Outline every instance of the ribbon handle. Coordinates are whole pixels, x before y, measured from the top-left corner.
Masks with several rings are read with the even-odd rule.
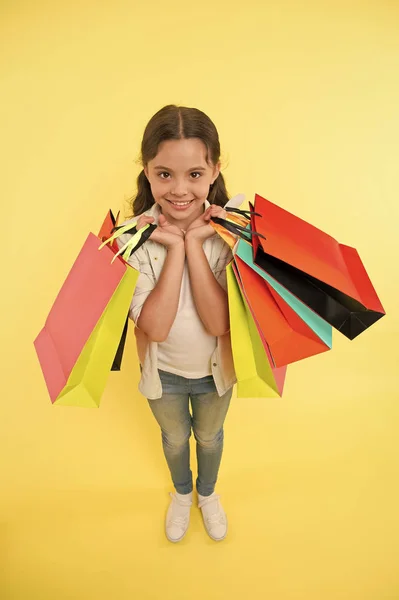
[[[211,220],[225,228],[227,230],[241,238],[248,241],[251,241],[252,236],[257,236],[266,240],[265,236],[255,231],[250,229],[249,226],[245,227],[239,225],[227,220],[217,217],[213,217]]]
[[[132,252],[135,247],[139,242],[145,230],[149,228],[150,224],[146,224],[143,228],[140,229],[129,239],[127,243],[122,246],[112,259],[111,264],[115,261],[117,257],[123,253],[122,258],[127,262]]]
[[[118,227],[117,231],[109,238],[102,243],[99,248],[100,251],[104,246],[113,241],[125,233],[126,233],[133,229],[136,229],[137,222],[133,223],[131,223],[127,225]]]
[[[261,214],[254,211],[246,210],[227,206],[224,208],[227,212],[236,213],[240,215],[249,219],[251,214],[252,215],[263,217],[262,216]]]
[[[141,239],[144,232],[149,228],[151,224],[147,224],[138,231],[136,227],[137,223],[132,223],[118,228],[116,232],[109,238],[102,243],[99,247],[99,251],[108,244],[121,236],[126,233],[131,231],[135,231],[134,235],[122,246],[112,259],[111,264],[116,260],[118,256],[122,255],[122,258],[127,262],[132,253],[134,249],[139,243]]]

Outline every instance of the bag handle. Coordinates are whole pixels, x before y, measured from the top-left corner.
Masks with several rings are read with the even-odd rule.
[[[109,243],[126,233],[131,233],[133,234],[129,240],[124,244],[114,256],[111,262],[111,264],[115,261],[118,256],[122,255],[122,258],[127,262],[130,257],[150,236],[157,226],[153,224],[147,224],[137,231],[137,222],[135,223],[131,223],[127,225],[114,228],[113,231],[116,230],[111,237],[106,240],[100,245],[99,250],[100,250]]]
[[[217,217],[212,217],[212,221],[220,225],[235,235],[247,241],[251,241],[252,236],[257,236],[266,240],[265,236],[247,227],[243,227],[228,220]]]
[[[224,207],[224,210],[226,210],[226,212],[236,213],[240,215],[249,219],[251,214],[252,215],[262,217],[262,215],[261,214],[254,211],[252,211],[231,207]]]

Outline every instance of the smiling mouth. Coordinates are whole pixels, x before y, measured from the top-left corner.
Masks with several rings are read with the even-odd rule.
[[[166,201],[174,206],[181,207],[185,206],[189,206],[195,200],[192,200],[184,202],[176,202],[168,200]]]

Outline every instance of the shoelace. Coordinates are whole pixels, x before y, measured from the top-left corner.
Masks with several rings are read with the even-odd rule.
[[[170,519],[170,524],[173,524],[179,527],[183,527],[184,528],[187,522],[187,517],[179,516],[175,517]]]
[[[219,511],[206,517],[206,520],[209,525],[220,524],[224,524],[225,520],[224,519],[224,514],[220,510],[219,503],[220,495],[213,495],[215,496],[210,496],[204,500],[201,501],[198,506],[201,508],[205,506],[214,502],[218,503],[217,504],[217,509]]]
[[[209,525],[213,525],[217,524],[224,525],[225,522],[224,517],[223,515],[219,513],[220,514],[215,514],[210,516],[206,518],[206,520]]]

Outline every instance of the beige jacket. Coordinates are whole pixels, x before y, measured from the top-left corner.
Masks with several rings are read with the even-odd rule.
[[[149,239],[129,258],[129,264],[140,272],[131,305],[129,315],[136,325],[135,331],[138,355],[142,369],[139,391],[150,400],[162,397],[162,386],[158,371],[158,342],[151,341],[145,333],[137,328],[137,322],[146,299],[154,288],[158,280],[163,267],[167,251],[165,247]],[[217,338],[217,345],[211,359],[212,373],[219,396],[227,392],[236,382],[236,378],[232,354],[230,332],[228,332]],[[228,245],[216,234],[211,238],[207,239],[204,243],[203,247],[211,269],[218,282],[227,290],[226,273],[226,266],[232,259],[232,252]],[[157,224],[160,212],[159,205],[156,204],[143,214],[154,217]],[[131,234],[124,234],[117,240],[120,248],[130,239]],[[124,222],[123,225],[136,221],[137,217]],[[210,205],[206,200],[205,207]]]

